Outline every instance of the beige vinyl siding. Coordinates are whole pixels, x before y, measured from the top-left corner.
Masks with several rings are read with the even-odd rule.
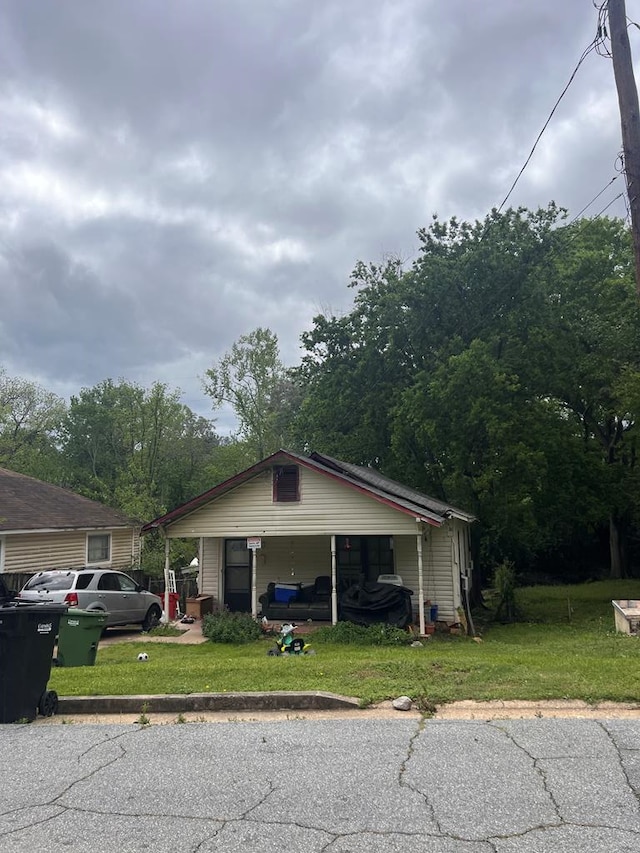
[[[262,547],[257,553],[257,573],[259,593],[265,591],[267,583],[271,581],[286,583],[312,583],[318,575],[331,575],[331,538],[327,536],[315,536],[311,537],[272,537],[262,540]]]
[[[272,471],[262,472],[253,479],[170,525],[166,532],[169,537],[222,536],[226,537],[308,535],[374,535],[416,532],[415,517],[397,511],[367,495],[314,471],[300,467],[300,502],[280,503],[272,501]]]
[[[456,611],[459,601],[453,576],[454,571],[451,560],[451,548],[450,521],[441,528],[429,528],[423,542],[423,585],[424,599],[438,605],[438,618],[447,622],[457,621]],[[404,585],[413,590],[413,605],[416,612],[419,606],[419,591],[417,541],[415,535],[394,537],[394,552],[395,570],[402,578]]]
[[[221,600],[221,558],[223,545],[221,540],[217,538],[207,538],[202,541],[201,558],[200,557],[201,570],[199,580],[199,590],[201,594],[208,595],[212,595],[218,604]]]
[[[49,568],[75,568],[85,566],[87,557],[87,530],[38,533],[28,533],[10,534],[5,536],[4,572],[34,572]],[[88,531],[92,533],[111,533],[111,561],[102,565],[112,568],[127,569],[137,564],[139,560],[139,537],[136,530],[127,529],[108,531]]]
[[[296,583],[312,583],[318,575],[331,575],[331,537],[271,537],[262,539],[262,546],[257,552],[257,581],[258,595],[264,593],[269,582]],[[224,565],[224,544],[225,538],[204,538],[202,551],[203,555],[200,589],[203,594],[214,596],[217,602],[222,601],[222,577]]]

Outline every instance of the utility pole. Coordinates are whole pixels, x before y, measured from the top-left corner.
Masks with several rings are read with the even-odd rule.
[[[636,291],[640,298],[640,113],[637,90],[634,75],[627,26],[625,0],[608,0],[608,14],[614,73],[620,111],[625,175],[631,218],[631,227],[634,247],[636,278]]]

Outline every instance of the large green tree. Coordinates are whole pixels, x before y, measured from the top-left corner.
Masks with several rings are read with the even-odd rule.
[[[55,482],[61,477],[58,443],[61,427],[66,414],[66,406],[63,400],[36,383],[25,379],[8,376],[5,370],[0,367],[0,465],[33,476]]]
[[[215,411],[227,405],[233,412],[237,422],[237,430],[234,437],[244,451],[244,458],[237,463],[245,467],[290,444],[290,421],[299,399],[299,388],[290,372],[281,361],[277,336],[268,329],[258,328],[248,334],[240,337],[225,354],[206,371],[206,378],[203,384],[205,392],[211,399]]]
[[[306,394],[297,426],[330,451],[358,462],[377,464],[389,474],[475,511],[481,521],[484,559],[492,563],[511,557],[531,569],[559,553],[575,553],[575,544],[596,539],[602,526],[610,529],[612,575],[626,571],[625,534],[640,522],[631,493],[635,486],[635,420],[633,379],[640,360],[638,311],[633,292],[629,238],[623,223],[615,220],[583,221],[564,226],[561,211],[553,204],[544,210],[493,212],[475,224],[435,220],[420,233],[420,255],[408,271],[393,262],[382,267],[358,265],[352,283],[357,289],[352,313],[340,318],[319,317],[302,342],[307,350],[300,369]]]
[[[71,486],[87,496],[119,508],[140,519],[148,520],[182,502],[205,488],[202,473],[218,440],[210,422],[196,415],[180,401],[180,390],[170,391],[163,383],[155,383],[149,390],[125,381],[115,383],[108,379],[91,388],[86,388],[71,399],[63,433],[63,449]]]

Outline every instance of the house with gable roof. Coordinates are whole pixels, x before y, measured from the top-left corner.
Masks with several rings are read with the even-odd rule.
[[[0,573],[33,573],[46,569],[64,569],[91,566],[116,569],[129,569],[139,566],[140,546],[140,523],[131,519],[124,514],[71,491],[7,469],[0,468]]]
[[[470,538],[471,514],[388,479],[372,468],[358,466],[315,452],[307,456],[281,450],[142,527],[142,534],[158,529],[166,538],[167,569],[170,539],[196,537],[199,541],[199,593],[212,596],[220,606],[259,615],[258,600],[269,584],[310,584],[320,576],[330,576],[332,623],[337,620],[340,590],[363,581],[377,581],[381,575],[400,577],[403,586],[411,589],[413,610],[422,634],[430,614],[425,613],[426,601],[438,606],[438,619],[457,622],[472,580]]]

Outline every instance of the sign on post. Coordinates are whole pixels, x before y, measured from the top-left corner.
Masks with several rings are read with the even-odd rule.
[[[261,548],[261,537],[247,537],[247,549],[250,550],[255,551]]]

